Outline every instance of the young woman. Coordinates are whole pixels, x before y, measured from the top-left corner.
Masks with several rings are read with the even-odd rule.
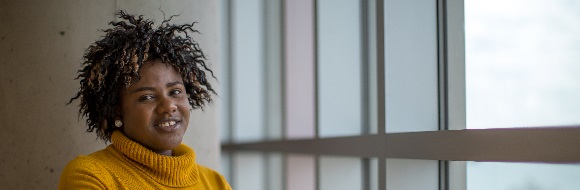
[[[212,170],[196,163],[194,150],[181,143],[188,124],[191,109],[203,108],[206,103],[211,101],[211,94],[216,94],[208,82],[206,72],[213,74],[206,66],[203,53],[196,43],[188,34],[196,31],[192,29],[192,25],[171,25],[167,19],[157,28],[152,28],[153,22],[142,18],[127,14],[121,11],[117,14],[123,21],[110,23],[113,27],[104,31],[106,35],[89,47],[85,53],[83,67],[79,70],[80,90],[70,101],[80,99],[80,112],[87,120],[88,132],[96,131],[97,136],[106,142],[113,142],[109,147],[86,156],[80,156],[71,161],[65,168],[61,176],[59,189],[231,189],[223,176]]]

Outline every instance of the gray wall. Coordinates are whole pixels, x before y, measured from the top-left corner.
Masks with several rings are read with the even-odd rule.
[[[114,12],[119,9],[123,9],[130,13],[139,14],[159,22],[163,19],[163,14],[157,9],[162,8],[167,17],[176,14],[181,14],[174,21],[178,23],[197,21],[196,27],[203,34],[194,36],[199,42],[210,60],[211,67],[220,75],[218,62],[219,12],[219,1],[190,0],[172,1],[152,0],[148,1],[112,0],[89,1],[59,0],[44,1],[40,0],[0,0],[0,168],[0,179],[1,189],[55,189],[61,172],[67,162],[80,154],[88,154],[105,147],[104,142],[97,140],[95,134],[85,132],[85,121],[78,118],[78,101],[66,107],[65,103],[72,97],[79,87],[78,81],[73,80],[82,60],[83,50],[103,35],[99,30],[108,27],[107,23],[115,19]],[[215,169],[219,167],[218,108],[219,98],[216,102],[203,112],[196,110],[192,115],[189,128],[184,141],[195,149],[200,163]]]

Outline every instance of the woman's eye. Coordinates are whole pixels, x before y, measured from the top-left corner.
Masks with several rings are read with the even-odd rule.
[[[140,101],[148,101],[154,99],[154,96],[152,95],[144,95],[140,97],[139,100]]]
[[[178,95],[182,93],[183,92],[179,89],[174,89],[176,90],[173,90],[169,93],[172,95]]]

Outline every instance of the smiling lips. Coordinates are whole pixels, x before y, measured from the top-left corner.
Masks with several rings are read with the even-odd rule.
[[[181,123],[179,119],[175,118],[165,118],[167,119],[163,119],[156,125],[155,125],[158,129],[164,132],[173,132],[177,130],[180,126],[179,124]]]
[[[174,121],[168,121],[170,122],[165,122],[158,125],[161,127],[167,127],[173,125],[175,125],[176,122]]]

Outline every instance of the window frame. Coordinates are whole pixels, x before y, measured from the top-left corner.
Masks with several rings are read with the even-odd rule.
[[[369,71],[376,69],[372,76],[377,80],[360,79],[371,85],[376,85],[371,94],[365,95],[373,98],[367,103],[376,102],[375,110],[369,112],[367,118],[374,118],[366,125],[376,125],[376,135],[365,133],[355,136],[320,138],[316,137],[308,139],[287,139],[283,137],[279,140],[268,139],[252,142],[234,142],[230,136],[222,143],[222,150],[229,153],[250,151],[265,152],[278,152],[284,154],[296,154],[349,156],[378,159],[378,190],[387,189],[386,183],[386,158],[407,159],[434,160],[439,162],[439,190],[457,190],[466,189],[466,161],[501,162],[580,163],[580,141],[580,126],[573,126],[550,128],[469,129],[465,129],[466,122],[465,95],[465,59],[464,0],[437,0],[438,77],[439,131],[389,133],[385,133],[385,51],[384,0],[367,1],[363,0],[363,7],[373,7],[377,9],[366,9],[363,14],[371,12],[376,18],[363,21],[371,31],[362,30],[364,34],[376,34],[364,37],[368,44],[362,48],[372,47],[367,52],[371,52],[369,57],[363,58],[363,62],[373,62],[377,64],[365,66],[362,70]],[[227,127],[232,131],[232,122],[225,117]],[[224,6],[231,10],[229,0],[224,0]],[[277,90],[273,90],[270,94],[284,96]],[[226,100],[232,103],[231,95],[227,94]],[[366,126],[366,131],[371,131],[375,126]],[[227,88],[233,88],[230,77]],[[233,115],[229,110],[227,116]],[[365,184],[364,187],[368,188],[370,184]],[[285,124],[279,124],[283,129]],[[559,139],[551,142],[550,139]]]

